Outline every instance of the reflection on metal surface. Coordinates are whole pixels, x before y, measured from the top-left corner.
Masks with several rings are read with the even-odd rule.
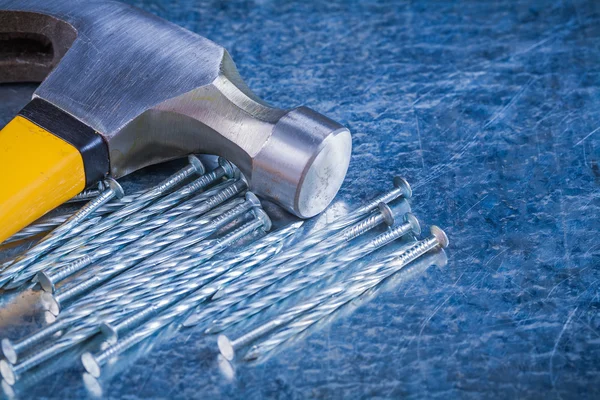
[[[87,393],[91,396],[95,398],[103,398],[103,393],[102,386],[98,380],[94,377],[88,373],[83,373],[82,377]]]
[[[218,354],[217,357],[217,362],[220,370],[222,374],[226,380],[230,381],[234,380],[235,376],[235,369],[233,365],[229,362],[229,360],[224,357],[220,354]]]
[[[288,346],[301,340],[340,316],[345,311],[353,311],[363,302],[378,292],[379,282],[369,289],[362,291],[359,295],[354,295],[349,287],[340,293],[340,299],[333,297],[320,304],[321,300],[317,300],[314,307],[310,307],[305,310],[293,309],[289,311],[299,310],[298,320],[288,326],[284,325],[282,330],[250,349],[243,357],[245,361],[263,362],[267,359]],[[398,275],[394,280],[396,284],[409,278],[438,262],[446,263],[445,251],[441,250],[443,257],[437,257],[430,255],[417,260],[404,274],[404,269],[398,269],[393,274],[381,280],[383,282],[391,277]],[[232,359],[235,352],[234,343],[220,336],[219,347],[224,357]],[[409,250],[414,245],[408,245],[402,251]],[[251,342],[240,343],[243,347]],[[391,259],[383,261],[387,264]],[[318,309],[323,306],[323,310]],[[316,311],[311,310],[316,307]]]

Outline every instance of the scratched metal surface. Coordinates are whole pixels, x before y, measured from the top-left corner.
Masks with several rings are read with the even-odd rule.
[[[423,221],[444,226],[452,240],[446,267],[423,268],[260,366],[234,365],[235,377],[228,379],[215,360],[215,340],[196,329],[178,332],[114,370],[98,382],[82,383],[81,369],[71,368],[15,393],[20,397],[80,398],[97,394],[115,398],[375,398],[597,398],[600,394],[600,165],[600,3],[592,1],[548,2],[393,2],[187,1],[136,0],[130,2],[206,36],[229,49],[243,76],[257,93],[282,108],[302,102],[349,126],[354,135],[354,154],[346,182],[334,206],[321,221],[388,188],[392,175],[403,174],[414,184],[413,210]],[[1,125],[25,102],[33,86],[5,86],[0,88]],[[159,167],[138,175],[139,182],[164,173]],[[17,319],[24,326],[35,323],[34,316]],[[8,316],[1,315],[4,330]]]

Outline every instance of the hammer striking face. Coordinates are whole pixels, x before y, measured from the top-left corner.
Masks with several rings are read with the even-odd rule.
[[[346,174],[351,152],[351,134],[343,126],[306,107],[284,110],[271,107],[254,95],[243,82],[226,50],[207,39],[138,9],[116,2],[100,0],[0,0],[0,82],[41,81],[32,101],[0,133],[0,165],[3,171],[0,180],[0,242],[12,234],[85,188],[109,175],[118,178],[146,166],[195,153],[217,154],[234,162],[250,181],[252,190],[301,217],[311,217],[321,212],[335,196]]]

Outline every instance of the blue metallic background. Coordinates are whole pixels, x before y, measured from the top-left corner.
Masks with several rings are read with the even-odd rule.
[[[200,328],[178,332],[96,382],[84,385],[78,365],[16,392],[17,397],[79,398],[101,394],[109,398],[355,398],[598,398],[600,394],[600,51],[600,2],[594,1],[393,2],[319,1],[181,1],[139,0],[129,2],[201,34],[227,47],[250,87],[269,102],[285,108],[305,104],[347,125],[353,133],[354,153],[346,182],[332,209],[336,212],[363,202],[389,188],[392,175],[404,175],[414,186],[413,211],[425,222],[441,225],[451,238],[447,266],[423,269],[261,365],[234,364],[235,376],[228,380],[216,363],[215,337],[205,337]],[[0,126],[7,122],[27,100],[34,88],[30,85],[0,86]],[[1,329],[9,331],[8,316],[0,313]],[[161,175],[161,168],[153,168],[137,177]],[[18,319],[22,326],[34,323],[34,316]],[[319,218],[329,219],[333,210]]]

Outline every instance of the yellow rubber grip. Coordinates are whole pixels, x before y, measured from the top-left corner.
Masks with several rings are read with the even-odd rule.
[[[80,192],[84,189],[86,180],[84,166],[81,154],[74,146],[22,117],[18,116],[0,131],[0,243],[21,229]]]

